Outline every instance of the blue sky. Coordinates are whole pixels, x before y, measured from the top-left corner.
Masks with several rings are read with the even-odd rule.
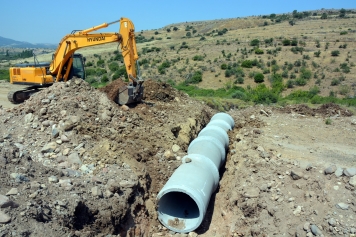
[[[323,8],[328,9],[339,9],[343,8],[348,9],[356,8],[356,0],[243,0],[221,0],[217,1],[207,0],[181,0],[177,1],[159,0],[100,0],[58,0],[54,1],[42,0],[1,0],[0,6],[2,10],[0,16],[0,36],[20,41],[24,41],[32,43],[57,43],[67,34],[74,30],[80,30],[92,27],[105,22],[111,22],[120,19],[120,17],[126,17],[131,19],[135,25],[136,31],[157,29],[170,24],[188,21],[209,20],[242,17],[256,15],[287,13],[296,10],[299,12],[309,10],[315,10]],[[105,29],[104,32],[117,32],[120,25],[116,24]]]

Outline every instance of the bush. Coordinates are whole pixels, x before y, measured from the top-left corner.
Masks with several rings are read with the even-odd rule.
[[[259,46],[260,41],[258,39],[254,39],[250,42],[250,46]]]
[[[262,49],[256,48],[255,50],[255,54],[264,54],[264,51]]]
[[[105,61],[103,59],[99,59],[97,62],[97,66],[100,67],[104,67],[105,65]]]
[[[340,84],[340,80],[338,79],[333,79],[331,83],[331,86],[335,86]]]
[[[228,64],[222,64],[220,68],[223,70],[226,70],[228,66],[226,65]]]
[[[293,88],[295,83],[293,80],[288,80],[286,84],[287,88]]]
[[[202,72],[200,71],[196,71],[187,81],[186,79],[186,83],[191,84],[196,84],[202,81]]]
[[[244,78],[242,77],[238,77],[236,80],[237,83],[239,84],[243,84],[244,82]]]
[[[288,39],[284,39],[282,42],[283,46],[287,46],[291,45],[291,41]]]
[[[335,56],[333,57],[339,56],[340,52],[337,50],[335,50],[331,52],[331,56]]]
[[[114,72],[118,70],[120,68],[117,62],[113,62],[109,64],[109,67],[110,71]]]
[[[107,83],[109,80],[108,76],[106,74],[102,76],[104,77],[101,78],[101,82],[103,83]]]
[[[200,55],[196,55],[193,57],[193,61],[203,61],[204,59],[204,57]]]
[[[126,71],[126,67],[125,66],[121,66],[120,68],[119,66],[119,69],[115,71],[115,72],[112,76],[112,80],[115,80],[121,77],[126,77],[127,73]]]
[[[254,76],[254,80],[256,83],[260,83],[264,82],[264,75],[261,73],[256,73]]]
[[[241,67],[248,68],[252,68],[253,64],[252,66],[252,61],[250,60],[246,60],[242,62]]]
[[[299,86],[303,86],[307,84],[307,81],[303,78],[299,78],[295,80],[295,84]]]

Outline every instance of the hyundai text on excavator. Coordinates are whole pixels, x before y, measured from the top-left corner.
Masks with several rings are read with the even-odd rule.
[[[129,84],[119,89],[117,101],[116,102],[122,105],[141,101],[143,94],[143,81],[140,77],[139,71],[137,51],[133,23],[127,18],[121,18],[120,20],[109,23],[105,23],[85,30],[75,31],[67,35],[62,39],[53,55],[51,63],[44,63],[18,64],[14,67],[10,67],[10,83],[28,85],[26,89],[8,93],[8,99],[13,103],[22,103],[41,88],[49,86],[56,82],[69,80],[75,77],[85,79],[84,60],[83,56],[74,52],[81,48],[115,42],[119,43],[121,47],[121,51],[129,80]],[[92,32],[101,29],[118,22],[120,23],[120,28],[119,33],[90,33]]]

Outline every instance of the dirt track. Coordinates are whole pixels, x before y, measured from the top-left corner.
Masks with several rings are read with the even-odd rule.
[[[0,218],[11,218],[6,224],[0,224],[0,236],[108,236],[170,236],[174,235],[157,221],[155,196],[178,166],[190,142],[206,124],[215,112],[200,102],[195,101],[173,89],[169,85],[150,81],[145,82],[145,101],[135,106],[118,106],[107,98],[105,94],[91,88],[84,82],[75,80],[67,83],[59,83],[42,91],[25,103],[10,109],[0,109],[1,132],[0,145],[1,195],[6,195],[15,204],[1,209]],[[356,167],[355,146],[356,119],[344,109],[334,105],[317,110],[298,105],[281,109],[257,106],[241,110],[232,110],[228,112],[234,119],[236,126],[229,134],[230,142],[226,164],[220,172],[221,178],[218,190],[213,194],[203,223],[191,236],[292,236],[305,236],[316,228],[325,236],[348,236],[356,230],[356,192],[349,176],[324,175],[324,169],[332,164],[340,168]],[[325,119],[331,117],[331,125],[325,125]],[[173,144],[181,148],[175,153],[172,149]],[[339,203],[347,204],[347,209],[340,209]],[[174,236],[188,236],[183,234]]]

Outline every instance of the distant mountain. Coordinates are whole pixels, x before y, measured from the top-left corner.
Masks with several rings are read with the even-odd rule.
[[[34,44],[26,42],[13,40],[14,39],[5,38],[0,36],[0,47],[5,47],[24,48],[49,48],[54,49],[58,46],[56,44],[52,44],[42,43]]]

